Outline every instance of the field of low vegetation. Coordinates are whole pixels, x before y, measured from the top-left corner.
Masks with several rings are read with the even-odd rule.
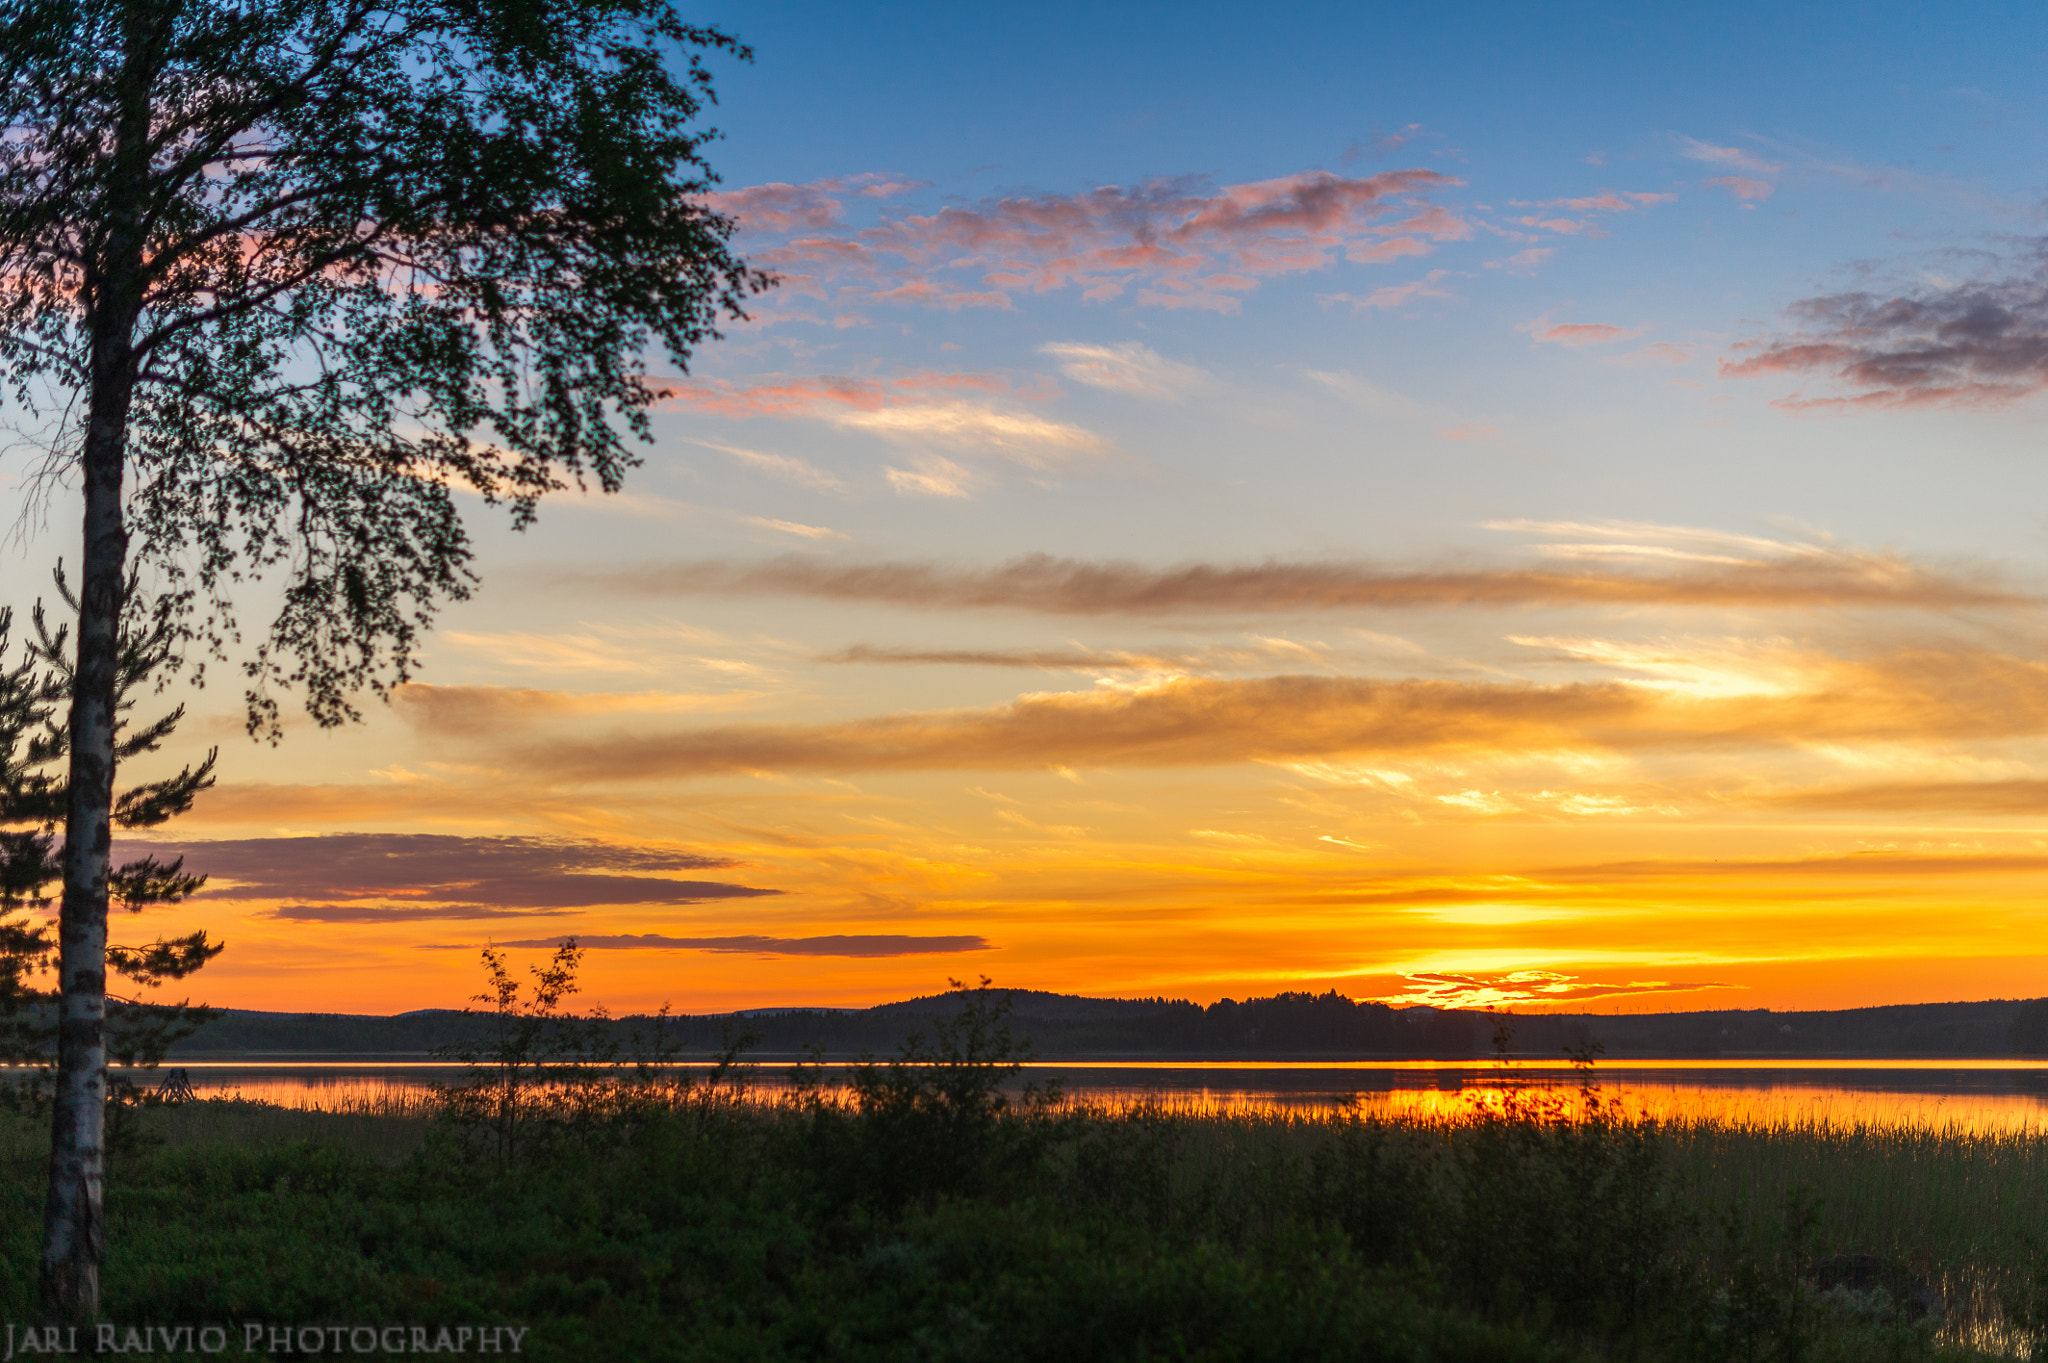
[[[1518,1088],[1506,1072],[1458,1117],[1394,1121],[1363,1105],[1308,1111],[1090,1107],[1016,1085],[1014,1045],[998,999],[966,990],[957,1016],[841,1085],[808,1065],[787,1076],[748,1069],[737,1050],[707,1075],[653,1060],[549,1053],[550,1020],[519,1018],[460,1085],[433,1096],[306,1112],[219,1098],[144,1109],[125,1117],[110,1182],[104,1315],[113,1321],[229,1325],[237,1353],[248,1321],[423,1327],[391,1338],[433,1341],[440,1327],[523,1325],[522,1355],[561,1360],[931,1359],[1858,1360],[2027,1357],[2048,1334],[2048,1136],[1887,1127],[1658,1124],[1584,1092]],[[31,1115],[0,1120],[0,1317],[32,1320],[46,1137]]]

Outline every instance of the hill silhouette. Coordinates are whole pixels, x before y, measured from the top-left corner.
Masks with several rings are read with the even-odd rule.
[[[1043,1059],[1457,1059],[1489,1054],[1495,1022],[1507,1020],[1519,1055],[1556,1057],[1563,1047],[1597,1039],[1609,1061],[1632,1058],[1983,1057],[2011,1055],[2022,999],[1903,1005],[1827,1011],[1720,1010],[1650,1014],[1496,1014],[1356,1002],[1337,994],[1283,993],[1274,997],[1203,1005],[1173,999],[1105,999],[1012,989],[1013,1025]],[[418,1010],[392,1016],[228,1010],[173,1051],[173,1060],[391,1060],[424,1058],[438,1045],[484,1037],[489,1019],[455,1010]],[[791,1058],[816,1045],[835,1058],[891,1053],[904,1038],[956,1010],[952,996],[932,995],[860,1009],[786,1008],[676,1017],[667,1026],[695,1055],[716,1051],[727,1028],[755,1032],[757,1059]],[[621,1035],[652,1020],[627,1017],[612,1022]]]

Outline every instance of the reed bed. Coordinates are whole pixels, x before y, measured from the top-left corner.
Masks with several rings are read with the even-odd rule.
[[[1162,1321],[1208,1300],[1186,1277],[1238,1266],[1241,1311],[1292,1321],[1315,1297],[1296,1285],[1331,1272],[1357,1322],[1384,1318],[1438,1340],[1417,1357],[1463,1357],[1444,1340],[1469,1336],[1478,1356],[1575,1358],[1852,1360],[2038,1358],[2048,1316],[2048,1133],[1911,1120],[1652,1117],[1607,1094],[1500,1082],[1418,1111],[1374,1096],[1318,1102],[1203,1093],[1031,1098],[987,1072],[941,1102],[946,1068],[907,1068],[895,1096],[817,1076],[792,1088],[737,1071],[718,1087],[591,1090],[545,1081],[522,1097],[531,1126],[512,1155],[470,1093],[356,1079],[303,1087],[285,1104],[228,1090],[145,1110],[113,1162],[113,1188],[136,1263],[109,1269],[138,1310],[172,1311],[201,1289],[231,1306],[244,1278],[305,1255],[301,1310],[333,1309],[312,1227],[364,1247],[349,1293],[392,1294],[379,1311],[418,1313],[409,1282],[461,1280],[549,1323],[557,1356],[577,1358],[608,1312],[644,1297],[646,1338],[696,1293],[748,1324],[717,1347],[763,1350],[785,1308],[826,1322],[866,1310],[879,1340],[963,1274],[1023,1272],[1072,1312],[1096,1311],[1138,1261],[1165,1275],[1142,1289]],[[1814,1292],[1814,1265],[1833,1256],[1869,1256],[1939,1293],[1940,1319],[1908,1320],[1868,1297]],[[19,1173],[10,1237],[26,1249],[36,1220],[29,1188],[46,1148],[38,1122],[0,1119],[0,1165]],[[184,1276],[179,1246],[254,1238],[244,1268],[228,1252],[200,1285]],[[408,1241],[419,1215],[476,1228],[439,1242]],[[686,1273],[683,1245],[713,1224],[723,1239]],[[1739,1346],[1732,1331],[1752,1305],[1777,1323]],[[1225,1314],[1206,1326],[1221,1340],[1270,1334]],[[590,1248],[563,1259],[551,1225],[578,1225]],[[972,1311],[1007,1300],[994,1278]],[[1807,1327],[1783,1314],[1804,1293]]]

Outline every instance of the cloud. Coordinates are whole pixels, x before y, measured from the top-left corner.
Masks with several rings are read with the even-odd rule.
[[[1429,273],[1424,280],[1382,287],[1362,296],[1346,293],[1318,294],[1318,302],[1325,306],[1341,302],[1351,304],[1355,311],[1392,310],[1420,298],[1452,299],[1457,295],[1433,286],[1441,279],[1447,277],[1448,271],[1436,270]]]
[[[1454,441],[1480,438],[1498,434],[1494,427],[1480,423],[1468,423],[1457,427],[1440,429],[1436,433],[1441,438]]]
[[[1846,390],[1841,396],[1781,400],[1789,407],[1999,406],[2029,397],[2048,385],[2048,238],[2032,259],[2011,264],[2002,275],[1964,283],[1945,283],[1887,293],[1856,291],[1810,297],[1791,306],[1792,334],[1783,337],[1742,343],[1720,367],[1724,377],[1808,375],[1829,379]]]
[[[1795,748],[1830,742],[1984,740],[2048,734],[2048,666],[2003,655],[1922,650],[1861,662],[1823,658],[1805,659],[1796,686],[1754,693],[1708,691],[1629,680],[1558,684],[1400,680],[1318,674],[1231,679],[1178,676],[1076,692],[1034,693],[992,708],[899,714],[838,723],[737,725],[530,746],[510,735],[506,763],[575,782],[637,781],[739,773],[1196,766],[1403,753],[1710,751]]]
[[[1725,189],[1746,207],[1750,207],[1769,198],[1776,187],[1767,181],[1749,177],[1728,176],[1711,178],[1703,182],[1708,185]]]
[[[737,519],[743,523],[778,532],[812,540],[845,542],[851,539],[850,535],[825,527],[812,526],[802,523],[748,515],[740,515],[736,513]]]
[[[821,657],[819,661],[830,663],[871,663],[987,666],[1057,670],[1167,670],[1184,664],[1182,659],[1168,659],[1162,655],[1080,650],[950,650],[887,648],[859,644]]]
[[[1193,389],[1208,377],[1201,369],[1165,359],[1140,342],[1129,342],[1113,346],[1074,342],[1055,342],[1039,346],[1041,352],[1055,357],[1064,376],[1097,388],[1143,396],[1164,397]]]
[[[1406,973],[1402,990],[1369,1001],[1401,1006],[1425,1005],[1449,1010],[1573,1004],[1634,995],[1679,993],[1731,987],[1717,982],[1678,983],[1661,981],[1633,981],[1622,983],[1601,983],[1554,971],[1526,970],[1522,971],[1473,973],[1437,971]]]
[[[962,401],[849,412],[836,418],[838,424],[894,438],[919,440],[959,449],[993,449],[1034,467],[1043,466],[1058,454],[1094,453],[1104,448],[1104,441],[1084,429],[1024,412],[996,410]]]
[[[784,482],[821,491],[844,491],[846,485],[841,479],[800,458],[695,438],[690,443],[726,454],[755,470]]]
[[[1531,335],[1538,341],[1578,347],[1611,343],[1632,338],[1641,334],[1640,329],[1631,330],[1608,324],[1592,324],[1584,323],[1548,325],[1540,322],[1530,326]]]
[[[333,834],[324,836],[126,844],[164,856],[184,855],[189,868],[213,877],[202,894],[209,899],[246,900],[306,899],[329,902],[300,904],[278,911],[280,916],[321,921],[376,921],[411,918],[465,918],[623,904],[679,904],[774,895],[782,892],[720,882],[674,879],[662,872],[730,867],[733,861],[667,848],[520,836],[473,837],[421,834]],[[457,715],[455,698],[445,696],[427,724],[456,734],[483,732],[468,716]],[[490,708],[489,699],[468,693],[461,699]]]
[[[994,454],[1031,468],[1043,469],[1107,451],[1108,443],[1083,428],[1023,409],[1016,400],[1045,394],[1017,390],[1005,380],[980,374],[920,373],[884,379],[834,377],[771,378],[743,387],[720,381],[676,380],[669,385],[665,399],[669,404],[734,418],[771,417],[816,419],[899,442]],[[778,457],[757,455],[750,461],[760,465]]]
[[[1554,747],[1582,729],[1626,721],[1643,702],[1627,686],[1463,688],[1460,684],[1285,676],[1239,682],[1179,677],[1143,686],[1029,695],[991,709],[896,715],[837,724],[736,726],[581,743],[561,742],[517,756],[520,763],[572,781],[644,780],[759,771],[847,771],[1211,765],[1358,751],[1411,750],[1542,741]]]
[[[820,417],[831,420],[847,413],[872,413],[891,408],[957,399],[963,393],[1009,396],[1013,392],[1007,381],[991,375],[923,372],[883,379],[831,376],[771,377],[744,388],[726,382],[683,379],[669,382],[665,403],[726,417]]]
[[[2037,815],[2048,811],[2048,780],[2031,779],[1967,781],[1905,781],[1787,792],[1761,802],[1791,808],[1850,810],[1878,813],[1903,812],[1938,814],[2002,814]]]
[[[265,911],[259,917],[296,922],[383,924],[446,920],[473,920],[562,916],[576,911],[568,908],[504,908],[475,904],[423,904],[394,906],[348,903],[344,904],[296,904]]]
[[[834,177],[797,185],[775,182],[707,194],[702,201],[715,211],[735,219],[744,231],[779,234],[801,231],[822,231],[840,224],[843,204],[835,195],[851,195],[871,199],[884,199],[922,187],[922,183],[891,174],[872,173],[848,177]]]
[[[784,233],[800,229],[821,231],[839,222],[842,204],[831,195],[842,187],[838,180],[824,180],[802,185],[774,182],[706,195],[704,202],[715,211],[735,219],[745,231]]]
[[[883,469],[887,480],[899,493],[952,498],[970,497],[972,488],[978,480],[970,471],[951,461],[941,458],[928,458],[918,461],[918,468],[908,470],[890,466]]]
[[[1783,169],[1782,165],[1765,161],[1742,149],[1712,144],[1681,135],[1678,139],[1681,154],[1691,159],[1759,174],[1773,174]]]
[[[1848,854],[1785,858],[1692,860],[1678,859],[1650,859],[1558,868],[1545,873],[1547,878],[1559,880],[1665,879],[1754,875],[1769,877],[1808,875],[1835,877],[1891,876],[1951,876],[1959,874],[2037,874],[2048,869],[2048,855],[1983,853],[1919,854],[1888,851],[1868,851]]]
[[[481,732],[504,725],[528,724],[538,719],[608,717],[725,707],[750,698],[747,694],[699,695],[652,692],[628,693],[591,693],[481,685],[444,685],[414,682],[399,686],[392,694],[393,705],[408,718],[444,729],[456,722],[474,725]],[[606,670],[606,662],[600,656],[592,670]]]
[[[1528,202],[1511,200],[1514,205],[1541,208],[1560,207],[1576,212],[1600,212],[1615,213],[1630,212],[1664,203],[1675,202],[1677,195],[1669,193],[1624,191],[1620,192],[1604,189],[1592,196]]]
[[[857,229],[841,224],[838,201],[820,186],[757,186],[714,197],[709,203],[739,217],[745,227],[783,240],[751,248],[750,259],[809,292],[832,291],[842,305],[882,302],[940,307],[1005,306],[1014,296],[1073,290],[1090,302],[1131,295],[1139,305],[1236,311],[1240,296],[1268,278],[1326,268],[1341,257],[1360,264],[1428,252],[1441,242],[1472,237],[1471,223],[1423,197],[1462,182],[1433,171],[1413,169],[1356,177],[1313,171],[1213,188],[1199,179],[1153,180],[1133,187],[1107,186],[1083,193],[1008,197],[894,217]]]
[[[981,936],[916,936],[885,934],[835,935],[790,938],[750,935],[707,937],[676,937],[653,934],[579,935],[574,939],[583,949],[612,950],[692,950],[772,956],[822,956],[864,958],[887,958],[931,954],[947,954],[991,950],[996,948]],[[508,948],[557,948],[567,939],[558,937],[497,943]]]
[[[1032,554],[989,569],[914,561],[836,563],[795,556],[751,562],[686,561],[583,576],[572,580],[646,596],[789,596],[959,610],[998,608],[1084,616],[1248,613],[1459,606],[1509,607],[1542,604],[1649,604],[1770,608],[1844,606],[1950,608],[2027,603],[2033,598],[1986,580],[1932,571],[1897,556],[1751,540],[1746,552],[1728,552],[1717,540],[1705,539],[1723,552],[1701,556],[1662,544],[1552,545],[1556,557],[1669,559],[1689,566],[1664,572],[1628,572],[1605,566],[1406,571],[1353,561],[1268,561],[1252,564],[1192,564],[1159,569],[1129,562],[1077,560]],[[1577,527],[1589,534],[1644,534],[1653,527]],[[1502,523],[1531,530],[1539,523]]]

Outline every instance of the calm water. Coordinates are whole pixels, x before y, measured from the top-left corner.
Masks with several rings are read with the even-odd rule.
[[[1649,1114],[1776,1125],[1816,1122],[1951,1125],[1970,1130],[2048,1130],[2048,1061],[1988,1060],[1960,1061],[1886,1060],[1826,1061],[1696,1060],[1616,1062],[1599,1066],[1595,1076],[1603,1094]],[[1450,1115],[1468,1112],[1507,1085],[1575,1090],[1578,1078],[1564,1062],[1528,1061],[1505,1073],[1489,1062],[1224,1063],[1200,1062],[1045,1063],[1028,1067],[1026,1078],[1056,1079],[1071,1098],[1119,1106],[1150,1101],[1199,1110],[1327,1108],[1351,1102],[1388,1115]],[[435,1082],[459,1078],[460,1068],[428,1063],[391,1065],[216,1062],[184,1066],[200,1096],[231,1094],[297,1108],[346,1109],[423,1096]],[[770,1093],[780,1086],[781,1066],[763,1064],[757,1074]]]

